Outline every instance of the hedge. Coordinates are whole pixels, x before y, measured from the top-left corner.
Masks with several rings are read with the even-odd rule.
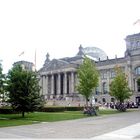
[[[45,107],[40,110],[37,111],[48,112],[61,112],[65,111],[65,107]]]
[[[82,111],[83,109],[83,107],[78,107],[68,106],[70,107],[65,107],[66,111]]]
[[[72,111],[83,111],[83,107],[76,107],[72,106],[64,107],[54,106],[50,106],[52,107],[45,107],[39,110],[36,111],[43,112],[57,112]],[[9,108],[0,108],[0,114],[7,114],[20,113],[13,110],[14,109],[7,107]],[[100,107],[96,106],[96,110],[99,110],[99,108]]]
[[[38,111],[47,112],[57,112],[70,111],[83,111],[83,108],[85,107],[73,107],[75,106],[62,107],[56,106],[58,107],[53,106],[51,107],[45,107],[41,110]],[[99,107],[97,106],[94,107],[96,108],[94,109],[99,110]]]
[[[13,109],[7,108],[0,108],[0,114],[11,114],[15,113],[17,112],[13,111]]]
[[[4,106],[0,107],[0,114],[16,114],[20,112],[13,110],[11,106]]]

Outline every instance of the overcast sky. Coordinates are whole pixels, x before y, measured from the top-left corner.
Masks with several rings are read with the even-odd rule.
[[[125,43],[124,38],[128,35],[140,32],[140,26],[136,25],[134,27],[133,23],[140,18],[140,0],[1,0],[0,3],[0,60],[4,60],[2,62],[4,72],[7,72],[12,66],[15,61],[24,60],[34,62],[35,50],[36,48],[37,69],[41,68],[44,63],[46,57],[47,51],[50,55],[50,59],[56,58],[69,57],[76,55],[80,44],[84,47],[92,46],[97,47],[105,51],[109,58],[114,58],[116,54],[119,58],[120,57],[124,56],[125,47]],[[19,57],[19,54],[24,51],[24,55]]]

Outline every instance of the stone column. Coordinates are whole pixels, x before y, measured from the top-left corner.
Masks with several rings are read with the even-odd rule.
[[[70,88],[72,89],[70,89],[71,93],[74,93],[74,72],[71,72],[71,84]]]
[[[79,79],[78,78],[77,73],[75,73],[75,87],[76,87],[79,83]],[[78,93],[77,89],[75,88],[74,91],[74,92]]]
[[[41,87],[40,91],[40,95],[43,95],[43,76],[40,76],[39,85]]]
[[[60,88],[61,80],[60,75],[61,77],[60,73],[58,73],[57,84],[57,94],[60,95]]]
[[[108,74],[110,74],[108,70],[107,72],[107,92],[109,92],[110,79],[110,75]]]
[[[125,68],[125,72],[128,76],[128,84],[130,89],[132,90],[132,80],[131,67],[131,63],[129,59],[127,62],[127,64]]]
[[[67,94],[67,73],[64,73],[64,78],[63,83],[64,81],[63,86],[64,90],[63,88],[64,92],[62,93]]]
[[[46,93],[46,77],[47,76],[43,75],[43,94],[45,97]]]
[[[101,76],[100,74],[99,81],[99,93],[102,94],[102,81]]]
[[[54,93],[54,75],[52,73],[51,78],[51,99],[53,97]]]
[[[46,99],[48,95],[48,75],[46,75]]]

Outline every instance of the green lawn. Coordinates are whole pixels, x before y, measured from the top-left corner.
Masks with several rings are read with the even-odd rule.
[[[24,125],[36,123],[45,122],[51,122],[65,120],[69,120],[83,118],[90,117],[86,115],[83,115],[82,111],[67,111],[65,112],[55,112],[57,113],[42,112],[26,113],[24,118],[21,117],[21,114],[0,114],[0,127],[14,126],[19,125]],[[98,113],[98,115],[107,115],[111,114],[120,113],[116,110],[100,110]],[[93,117],[95,117],[94,115]]]
[[[87,117],[82,114],[82,112],[74,111],[71,111],[67,112],[60,112],[54,113],[42,112],[26,113],[24,118],[21,117],[21,114],[0,114],[0,127],[12,126],[26,124],[24,125],[29,124],[30,124],[42,122],[52,122],[56,121],[67,120],[83,118]]]

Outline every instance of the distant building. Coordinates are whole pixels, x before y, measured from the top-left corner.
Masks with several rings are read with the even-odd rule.
[[[42,87],[41,91],[41,95],[42,93],[47,100],[55,98],[57,99],[78,100],[83,100],[82,96],[78,93],[75,87],[78,81],[77,76],[77,69],[82,62],[85,55],[95,61],[97,68],[98,69],[100,74],[99,81],[99,85],[96,89],[96,92],[94,96],[96,102],[100,102],[102,103],[109,102],[113,102],[114,98],[109,95],[109,85],[115,76],[114,66],[119,65],[124,71],[128,76],[128,83],[130,88],[133,92],[133,95],[132,95],[130,100],[135,102],[139,102],[140,104],[140,88],[137,83],[137,81],[140,77],[140,33],[138,34],[129,35],[125,38],[126,44],[126,49],[124,57],[120,58],[115,57],[114,59],[109,59],[105,53],[105,52],[100,49],[96,47],[89,47],[83,48],[80,44],[79,51],[76,56],[72,57],[67,57],[59,59],[55,59],[51,60],[49,58],[49,54],[46,55],[46,59],[44,64],[42,68],[38,71],[40,79],[40,86]]]
[[[13,64],[14,66],[17,65],[21,65],[23,69],[31,71],[34,71],[34,64],[32,62],[24,61],[18,61]]]

